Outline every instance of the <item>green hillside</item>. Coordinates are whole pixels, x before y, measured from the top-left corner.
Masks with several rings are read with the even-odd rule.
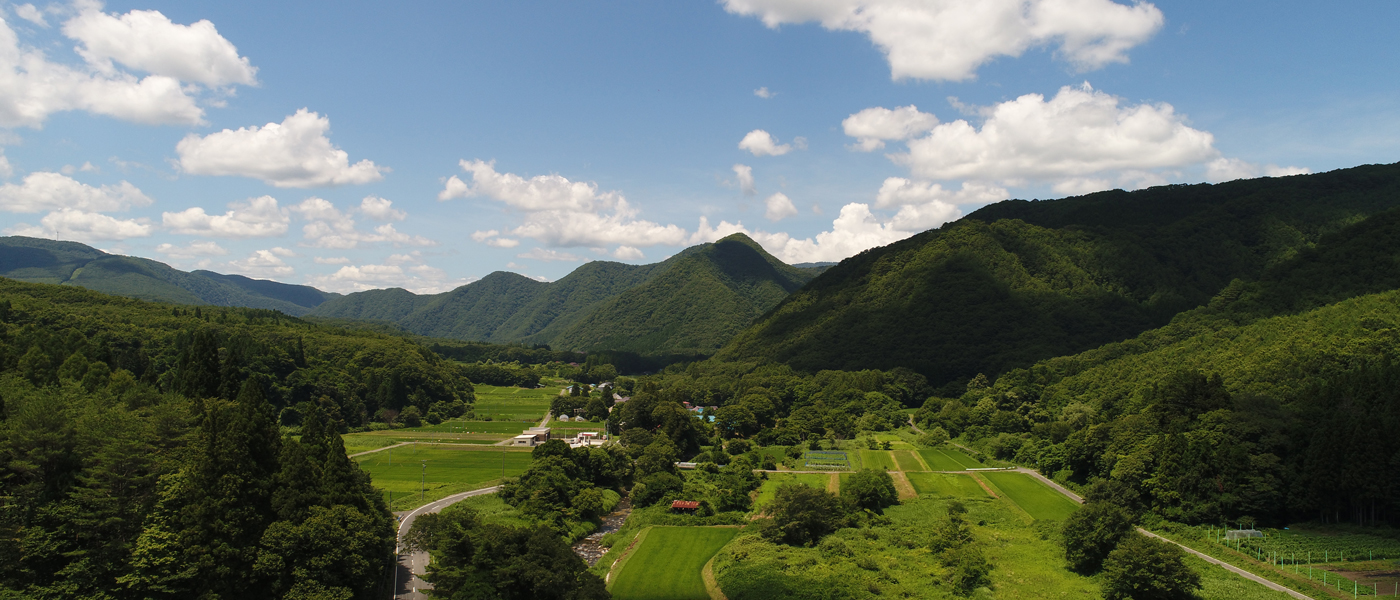
[[[376,290],[347,295],[321,305],[310,314],[315,317],[390,320],[409,332],[427,336],[498,343],[546,344],[559,349],[582,350],[616,349],[641,353],[676,352],[711,352],[828,266],[816,265],[801,269],[781,263],[744,235],[737,234],[715,243],[692,247],[658,264],[634,265],[603,261],[588,262],[556,282],[543,283],[513,273],[499,272],[446,293],[421,297],[402,290]]]
[[[159,262],[142,258],[109,254],[82,244],[16,236],[0,238],[0,275],[21,281],[79,286],[101,292],[146,300],[198,305],[235,306],[276,310],[292,315],[303,315],[319,304],[338,295],[303,286],[204,271],[184,272]]]
[[[959,221],[894,244],[868,251],[832,267],[726,346],[716,357],[726,360],[773,359],[803,370],[908,367],[925,375],[935,385],[964,381],[979,373],[994,374],[1056,356],[1074,354],[1166,324],[1177,313],[1205,303],[1235,279],[1257,279],[1268,267],[1301,253],[1328,234],[1400,204],[1400,165],[1362,166],[1316,175],[1248,180],[1214,185],[1166,186],[1133,192],[1114,191],[1052,201],[1010,201],[988,206]]]
[[[547,338],[553,346],[583,350],[612,349],[640,352],[711,352],[720,347],[736,333],[808,281],[813,275],[778,261],[745,235],[736,234],[675,258],[664,272],[647,282],[609,300],[594,312],[557,336]]]

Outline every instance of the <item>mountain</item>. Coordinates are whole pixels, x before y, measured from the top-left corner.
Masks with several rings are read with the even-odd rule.
[[[478,281],[442,294],[421,297],[402,290],[378,290],[351,294],[323,303],[310,314],[318,317],[391,320],[407,331],[428,336],[500,343],[546,344],[559,349],[595,350],[612,349],[643,353],[668,352],[712,352],[733,335],[816,275],[820,267],[800,269],[782,263],[744,235],[737,234],[718,241],[689,248],[660,263],[642,266],[603,261],[589,262],[554,283],[543,283],[513,273],[495,272]]]
[[[958,221],[882,248],[868,250],[827,270],[725,346],[715,357],[720,360],[773,360],[804,370],[909,367],[929,378],[931,384],[956,386],[979,373],[993,375],[1055,356],[1075,354],[1165,325],[1178,313],[1206,303],[1235,279],[1256,280],[1270,267],[1307,251],[1325,236],[1400,204],[1400,165],[1372,165],[1314,175],[1246,180],[1217,184],[1163,186],[1134,192],[1114,191],[1050,201],[1008,201],[987,206]]]
[[[146,300],[198,305],[235,306],[278,310],[299,317],[329,299],[340,296],[310,287],[204,271],[184,272],[159,262],[142,258],[110,254],[79,243],[13,236],[0,238],[0,276],[27,282],[77,286],[101,292]]]

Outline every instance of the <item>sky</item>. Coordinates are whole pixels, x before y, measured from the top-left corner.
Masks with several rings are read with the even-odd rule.
[[[999,200],[1057,198],[1103,190],[1298,174],[1400,160],[1400,12],[1400,3],[1378,0],[1347,2],[1115,2],[1111,0],[807,0],[368,2],[83,2],[0,6],[0,233],[80,242],[169,264],[314,286],[337,293],[398,286],[421,294],[446,291],[501,270],[554,281],[590,259],[652,264],[691,246],[742,231],[788,263],[836,261],[940,225]]]

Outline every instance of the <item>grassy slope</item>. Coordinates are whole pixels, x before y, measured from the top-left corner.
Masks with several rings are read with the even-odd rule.
[[[853,257],[827,271],[725,347],[717,356],[722,359],[771,358],[804,370],[910,367],[928,376],[935,386],[983,372],[989,375],[1051,357],[1079,352],[1165,324],[1177,312],[1205,302],[1235,278],[1256,278],[1270,265],[1286,259],[1330,232],[1400,204],[1400,165],[1362,167],[1311,176],[1242,181],[1216,185],[1173,186],[1039,202],[1010,201],[989,206],[956,223]]]
[[[708,600],[708,596],[700,572],[705,563],[737,534],[740,529],[731,527],[654,527],[635,551],[610,587],[613,597],[622,600]]]
[[[981,474],[1000,492],[1014,502],[1034,518],[1044,520],[1063,520],[1079,506],[1059,493],[1045,486],[1025,474],[1009,472],[987,472]]]

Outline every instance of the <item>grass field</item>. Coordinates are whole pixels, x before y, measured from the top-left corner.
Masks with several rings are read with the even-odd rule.
[[[701,574],[704,564],[737,534],[740,529],[733,527],[653,527],[625,561],[610,589],[613,597],[622,600],[709,600]]]
[[[923,471],[927,470],[918,458],[914,451],[910,450],[897,450],[892,453],[900,471],[912,472]]]
[[[890,451],[876,450],[860,450],[859,454],[864,468],[892,471],[899,470]]]
[[[763,483],[759,489],[753,504],[753,510],[757,511],[773,499],[777,488],[784,483],[802,483],[818,489],[827,489],[830,477],[826,474],[792,473],[768,473],[768,480]]]
[[[988,472],[981,474],[994,486],[1034,518],[1040,520],[1061,520],[1065,518],[1077,508],[1077,504],[1054,490],[1021,473],[1007,472]]]
[[[985,466],[959,450],[946,447],[926,448],[918,451],[930,468],[936,471],[944,471],[963,470],[969,468],[977,468]]]
[[[394,510],[403,510],[459,492],[480,488],[505,476],[515,476],[521,474],[531,461],[531,452],[524,451],[470,448],[445,448],[441,446],[406,446],[362,456],[356,459],[362,469],[370,473],[374,486],[384,492],[387,499],[392,491]],[[420,481],[424,482],[425,493],[420,501]]]
[[[988,498],[985,491],[970,475],[918,472],[904,473],[919,494],[928,494],[943,495],[961,498]]]
[[[548,410],[554,398],[559,394],[560,388],[552,386],[534,389],[494,386],[482,384],[474,384],[476,400],[473,409],[478,418],[489,416],[494,420],[521,421],[532,421],[537,424]]]

